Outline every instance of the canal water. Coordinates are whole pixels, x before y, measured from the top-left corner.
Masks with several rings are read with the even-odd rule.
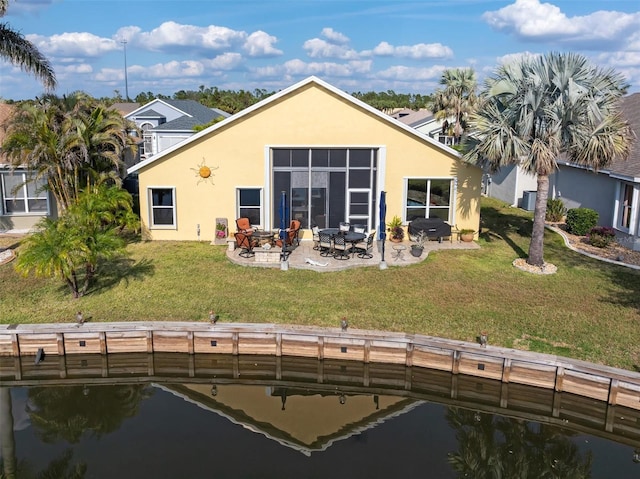
[[[0,357],[0,429],[2,477],[31,479],[148,478],[324,478],[336,476],[347,478],[545,478],[640,479],[640,411],[580,396],[535,387],[398,364],[366,363],[281,356],[158,353],[130,354],[52,356],[44,359]]]
[[[640,462],[636,423],[629,434],[590,434],[570,421],[530,420],[522,417],[492,414],[484,401],[477,405],[427,401],[409,392],[359,388],[261,381],[197,381],[187,377],[170,382],[137,381],[132,377],[101,384],[69,384],[61,381],[57,384],[0,387],[3,477],[32,478],[330,478],[460,478],[565,478],[640,479]]]

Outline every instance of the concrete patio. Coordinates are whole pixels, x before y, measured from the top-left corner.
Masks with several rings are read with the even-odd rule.
[[[288,257],[286,266],[282,266],[281,262],[269,263],[258,261],[254,257],[246,258],[239,256],[240,249],[227,250],[227,256],[231,262],[244,266],[286,269],[303,269],[321,272],[339,271],[352,268],[365,267],[371,267],[380,268],[381,260],[381,254],[378,250],[378,246],[375,241],[371,252],[374,256],[370,259],[360,258],[356,255],[351,255],[350,259],[340,260],[330,257],[321,257],[319,251],[313,249],[313,240],[301,240],[300,245],[295,247]],[[425,246],[423,254],[419,257],[415,257],[411,254],[410,249],[412,242],[408,241],[397,243],[386,241],[384,258],[387,267],[407,266],[425,261],[431,251],[458,249],[471,250],[480,248],[476,242],[454,241],[435,242],[430,240]],[[402,245],[406,248],[398,259],[394,246]]]

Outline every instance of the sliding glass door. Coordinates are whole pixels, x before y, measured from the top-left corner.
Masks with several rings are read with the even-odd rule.
[[[337,227],[340,222],[347,221],[366,225],[369,230],[375,225],[373,209],[376,190],[377,150],[364,148],[314,149],[272,149],[273,195],[272,199],[273,227],[278,228],[280,215],[279,207],[282,190],[286,194],[291,219],[299,219],[302,228],[309,228],[316,225],[321,228]]]

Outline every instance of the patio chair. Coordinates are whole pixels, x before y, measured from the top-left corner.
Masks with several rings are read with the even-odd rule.
[[[340,222],[339,225],[339,232],[341,232],[345,233],[350,231],[350,223],[348,222]]]
[[[276,239],[276,245],[283,248],[283,252],[287,247],[294,246],[294,243],[299,246],[299,238],[298,238],[300,227],[300,221],[296,220],[291,220],[290,227],[286,229],[286,235],[284,239],[280,238]]]
[[[238,255],[244,258],[249,258],[255,256],[254,247],[258,244],[258,240],[251,235],[240,231],[235,233],[235,237],[236,243],[237,248],[242,249]]]
[[[334,258],[341,260],[349,259],[352,246],[352,244],[346,241],[346,235],[342,234],[338,234],[333,237],[334,249]]]
[[[292,246],[295,241],[296,246],[300,246],[300,241],[299,237],[301,226],[301,222],[298,220],[294,219],[293,221],[292,219],[290,226],[290,230],[292,230],[294,234],[292,238]]]
[[[361,224],[353,224],[355,225],[351,225],[351,230],[356,233],[365,233],[366,231],[366,226]]]
[[[326,232],[319,231],[319,239],[318,248],[320,252],[320,256],[327,257],[333,255],[333,250],[332,235]]]
[[[319,227],[317,226],[313,226],[312,229],[312,235],[314,244],[313,249],[315,250],[319,250]]]
[[[237,232],[241,232],[249,235],[252,234],[255,229],[251,225],[249,218],[245,217],[243,217],[236,219]]]
[[[362,259],[371,259],[374,255],[371,253],[375,236],[375,232],[371,232],[365,240],[359,242],[354,245],[357,256]]]

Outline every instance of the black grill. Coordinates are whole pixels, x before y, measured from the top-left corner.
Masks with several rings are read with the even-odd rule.
[[[444,237],[451,237],[451,225],[439,218],[416,218],[408,224],[408,231],[411,237],[415,237],[420,231],[424,231],[429,239],[436,239],[441,242]]]

